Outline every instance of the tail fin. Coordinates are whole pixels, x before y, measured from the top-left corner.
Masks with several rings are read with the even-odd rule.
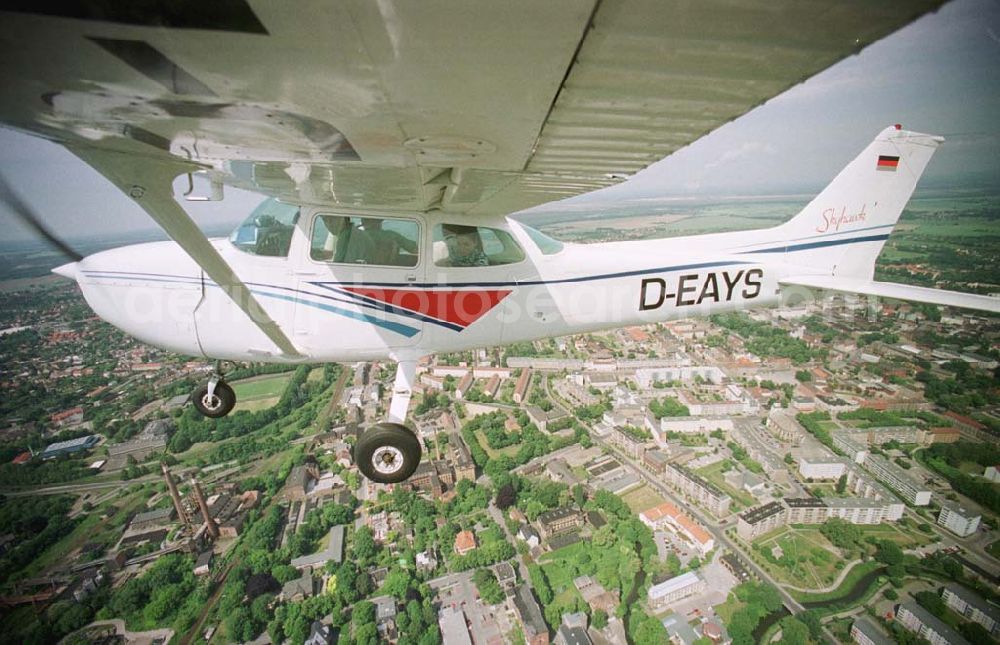
[[[897,125],[882,131],[870,145],[838,174],[834,180],[795,217],[773,230],[787,243],[786,254],[789,263],[807,268],[809,273],[871,280],[875,262],[934,151],[943,141],[942,137],[904,131]]]

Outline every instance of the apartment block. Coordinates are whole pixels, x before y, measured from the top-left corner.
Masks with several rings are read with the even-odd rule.
[[[931,492],[909,475],[902,469],[879,455],[869,454],[865,460],[864,465],[878,480],[895,491],[908,503],[915,506],[925,506],[929,504],[931,499]]]
[[[958,504],[948,501],[944,501],[937,522],[941,526],[962,537],[966,537],[975,533],[979,526],[981,518],[981,514],[966,509]]]
[[[907,602],[897,606],[896,619],[903,627],[928,641],[933,645],[969,645],[968,641],[944,623],[915,602]]]
[[[956,584],[949,584],[942,590],[942,598],[947,606],[968,620],[979,624],[996,638],[1000,634],[1000,607],[988,602],[977,594],[966,588]]]
[[[714,485],[686,468],[677,464],[666,464],[664,475],[667,482],[693,500],[709,510],[717,516],[722,516],[728,513],[731,502],[730,496],[724,493]]]

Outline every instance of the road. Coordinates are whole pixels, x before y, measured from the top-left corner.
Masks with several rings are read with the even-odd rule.
[[[507,526],[502,513],[498,507],[496,507],[493,500],[491,500],[488,507],[488,511],[495,522],[500,525],[508,541],[516,547],[517,542],[515,537],[511,534]],[[530,581],[530,579],[527,568],[520,553],[517,553],[516,558],[521,579],[525,581]]]

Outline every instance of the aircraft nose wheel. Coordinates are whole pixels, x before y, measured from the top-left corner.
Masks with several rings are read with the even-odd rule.
[[[236,404],[236,395],[232,388],[224,381],[219,380],[214,385],[214,389],[209,382],[196,389],[192,397],[195,408],[203,415],[210,418],[218,418],[223,417],[230,413]]]
[[[359,437],[354,449],[355,462],[362,474],[370,480],[380,483],[398,483],[406,480],[414,473],[421,460],[421,447],[418,439],[412,430],[398,423],[385,422],[373,425]]]

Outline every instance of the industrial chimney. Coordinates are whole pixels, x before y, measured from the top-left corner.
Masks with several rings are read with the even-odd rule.
[[[184,508],[177,488],[168,467],[165,463],[161,463],[162,471],[179,520],[185,525],[190,527],[191,522],[190,518]]]
[[[206,502],[202,491],[199,484],[195,478],[191,478],[191,482],[197,502],[202,513],[208,533],[212,536],[213,539],[218,539],[220,534],[217,525],[210,515],[208,506]]]

